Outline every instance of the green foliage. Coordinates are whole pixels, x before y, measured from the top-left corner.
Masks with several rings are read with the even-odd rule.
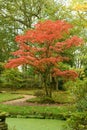
[[[27,72],[21,72],[17,69],[7,69],[5,70],[4,70],[0,77],[0,82],[2,87],[15,89],[24,88],[28,89],[31,88],[29,89],[34,88],[39,88],[40,86],[40,82],[37,76],[36,78],[34,74],[31,74],[31,70]],[[33,73],[33,70],[32,71]]]
[[[53,98],[56,103],[63,104],[67,104],[75,102],[74,101],[74,97],[69,93],[71,92],[65,91],[57,91],[59,92],[54,92],[53,94]]]
[[[56,102],[54,101],[53,98],[48,97],[44,96],[40,97],[42,96],[38,97],[27,100],[27,102],[40,104],[52,104]]]
[[[70,126],[69,130],[86,130],[87,128],[87,112],[83,112],[85,113],[74,113],[71,117],[71,118],[67,120],[68,124],[69,128]]]
[[[34,96],[41,97],[45,96],[45,94],[43,90],[37,90],[36,92],[35,90]]]
[[[87,78],[87,67],[85,67],[84,70],[85,75]]]
[[[87,79],[86,79],[82,81],[81,80],[77,80],[77,83],[76,81],[73,91],[74,89],[73,94],[75,95],[76,101],[76,106],[79,111],[83,111],[87,110]]]
[[[44,96],[44,97],[41,98],[40,103],[46,103],[51,104],[49,103],[54,103],[56,102],[52,99],[54,98]]]
[[[0,0],[0,32],[0,62],[6,62],[6,61],[10,56],[11,58],[10,51],[15,51],[16,47],[17,49],[17,44],[15,44],[14,39],[16,35],[20,32],[22,33],[29,28],[31,28],[32,24],[38,21],[39,20],[44,18],[44,19],[51,16],[51,15],[54,16],[54,12],[55,14],[57,10],[56,3],[55,4],[54,0],[46,0],[48,1],[40,0],[32,0],[34,1],[28,0],[24,0],[26,1],[21,0],[18,2],[19,1],[14,1],[10,0],[8,1]],[[55,9],[56,6],[56,11]]]
[[[5,68],[4,67],[4,63],[0,62],[0,87],[2,83],[2,81],[1,74],[2,74]]]
[[[78,79],[75,81],[70,81],[66,83],[66,85],[69,89],[74,98],[74,101],[76,105],[76,108],[80,111],[86,111],[87,109],[87,78],[86,78],[83,80]]]
[[[35,89],[39,88],[40,84],[40,83],[37,79],[36,81],[34,77],[31,78],[31,77],[28,78],[23,78],[23,81],[22,88],[29,89]]]
[[[63,91],[53,92],[53,94],[52,98],[47,97],[43,96],[45,95],[43,91],[41,90],[37,90],[39,91],[35,91],[34,96],[35,94],[36,98],[29,99],[27,100],[28,102],[37,103],[42,103],[40,104],[44,103],[42,104],[46,103],[51,104],[49,103],[56,104],[54,103],[59,104],[63,104],[61,105],[66,104],[73,103],[74,101],[74,97],[69,93],[71,92]]]
[[[85,73],[84,69],[76,69],[77,73],[78,73],[78,77],[80,80],[84,80],[86,76]]]
[[[60,62],[58,63],[59,67],[60,68],[62,68],[60,69],[64,71],[65,70],[69,70],[69,65],[67,64],[62,63],[64,62]]]
[[[8,69],[10,70],[6,70],[2,73],[1,77],[3,85],[3,86],[7,87],[6,86],[10,87],[19,88],[21,87],[23,81],[23,77],[21,72],[18,71],[18,69]]]
[[[4,71],[5,67],[4,69],[4,63],[2,62],[0,62],[0,74]]]

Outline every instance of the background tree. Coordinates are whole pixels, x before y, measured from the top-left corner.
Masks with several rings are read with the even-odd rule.
[[[7,60],[9,56],[10,57],[11,56],[10,53],[11,50],[14,51],[17,49],[17,44],[15,44],[14,37],[20,33],[22,33],[27,29],[32,27],[34,23],[43,18],[43,17],[47,17],[49,16],[45,14],[47,14],[45,8],[47,8],[51,7],[51,3],[52,5],[56,4],[52,1],[54,0],[49,1],[49,0],[46,1],[42,0],[19,0],[21,1],[13,0],[15,1],[10,0],[8,1],[0,0],[0,61],[3,62]]]
[[[75,66],[78,67],[82,68],[80,67],[85,67],[85,65],[87,62],[86,58],[87,60],[87,53],[86,55],[87,48],[87,44],[86,46],[87,42],[86,44],[87,40],[87,19],[86,15],[87,11],[87,2],[85,0],[81,0],[75,1],[77,0],[72,0],[72,1],[69,7],[71,10],[73,17],[71,20],[72,23],[75,27],[72,33],[74,32],[75,33],[79,36],[83,38],[85,42],[85,44],[79,48],[76,49],[78,49],[77,53],[74,54],[76,55],[74,59],[74,60],[76,64]],[[80,66],[79,64],[80,62]]]

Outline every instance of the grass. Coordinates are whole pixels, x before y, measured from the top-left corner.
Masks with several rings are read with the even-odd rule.
[[[62,129],[66,124],[66,122],[64,121],[57,120],[53,120],[45,119],[47,120],[39,119],[26,119],[20,118],[22,119],[16,118],[8,118],[7,121],[6,121],[10,129],[8,130],[30,130],[28,129],[33,130],[62,130]]]
[[[23,107],[19,106],[13,106],[0,104],[0,110],[5,112],[9,113],[11,117],[22,117],[29,118],[27,117],[36,118],[45,118],[64,119],[64,117],[68,114],[69,114],[74,111],[75,111],[74,106],[73,108],[69,106],[21,106]]]
[[[24,97],[23,96],[18,94],[6,93],[0,93],[0,103],[6,101],[17,99]]]
[[[1,88],[0,90],[3,91],[7,92],[7,93],[20,94],[35,95],[34,94],[35,92],[41,90],[39,89],[13,89],[13,90],[8,88],[4,88],[4,89]]]

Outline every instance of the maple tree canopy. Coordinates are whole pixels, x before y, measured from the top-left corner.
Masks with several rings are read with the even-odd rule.
[[[49,20],[46,21],[42,22],[40,22],[37,24],[36,24],[34,29],[29,29],[25,34],[16,36],[15,40],[16,40],[17,43],[19,43],[19,50],[11,53],[16,57],[13,59],[9,60],[7,64],[4,66],[7,68],[12,68],[25,64],[33,66],[36,71],[37,72],[42,73],[51,74],[54,76],[65,76],[73,78],[77,77],[77,74],[72,70],[61,71],[59,68],[59,64],[58,63],[69,59],[70,58],[62,56],[61,53],[70,48],[73,46],[77,46],[81,44],[82,43],[82,39],[76,36],[68,37],[70,38],[66,39],[66,35],[69,35],[69,31],[72,27],[72,25],[62,20],[53,21]]]

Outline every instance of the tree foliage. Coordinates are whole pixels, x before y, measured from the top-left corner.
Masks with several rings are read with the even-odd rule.
[[[16,50],[18,51],[11,53],[17,58],[12,59],[7,63],[5,67],[8,68],[12,68],[25,64],[27,64],[34,67],[36,73],[41,73],[43,78],[44,85],[46,93],[47,96],[51,95],[51,90],[49,95],[48,88],[49,88],[51,88],[50,83],[51,82],[50,79],[51,76],[64,76],[70,78],[76,78],[77,76],[77,74],[72,70],[64,70],[63,72],[59,66],[59,63],[62,62],[69,60],[69,58],[65,56],[62,55],[63,52],[73,46],[77,46],[81,44],[82,40],[76,36],[68,37],[66,40],[66,34],[70,35],[69,34],[69,30],[73,27],[70,24],[64,21],[60,20],[55,21],[47,20],[48,21],[40,22],[34,26],[36,27],[33,29],[28,30],[24,35],[18,35],[16,38],[16,42],[20,43],[19,44],[19,50]],[[49,87],[48,86],[48,81],[49,83]]]
[[[54,15],[54,9],[56,4],[55,4],[54,0],[46,0],[48,1],[40,0],[19,0],[21,1],[13,0],[14,1],[10,0],[8,1],[0,0],[0,62],[3,62],[7,60],[11,55],[10,56],[10,51],[15,51],[17,48],[17,44],[15,44],[14,39],[14,37],[20,33],[22,33],[27,29],[32,27],[34,23],[36,23],[38,20],[49,17],[49,15],[51,16],[52,12]],[[51,8],[51,12],[47,11]]]
[[[72,30],[72,34],[75,34],[83,38],[85,43],[84,45],[78,48],[77,47],[78,52],[76,51],[78,53],[75,53],[73,62],[76,68],[80,68],[85,67],[85,64],[87,61],[86,62],[87,57],[86,59],[87,55],[86,56],[87,46],[86,44],[87,40],[87,19],[86,15],[87,11],[86,9],[87,3],[85,0],[71,0],[70,5],[68,7],[71,11],[70,15],[71,14],[73,16],[70,20],[70,22],[76,27]]]

